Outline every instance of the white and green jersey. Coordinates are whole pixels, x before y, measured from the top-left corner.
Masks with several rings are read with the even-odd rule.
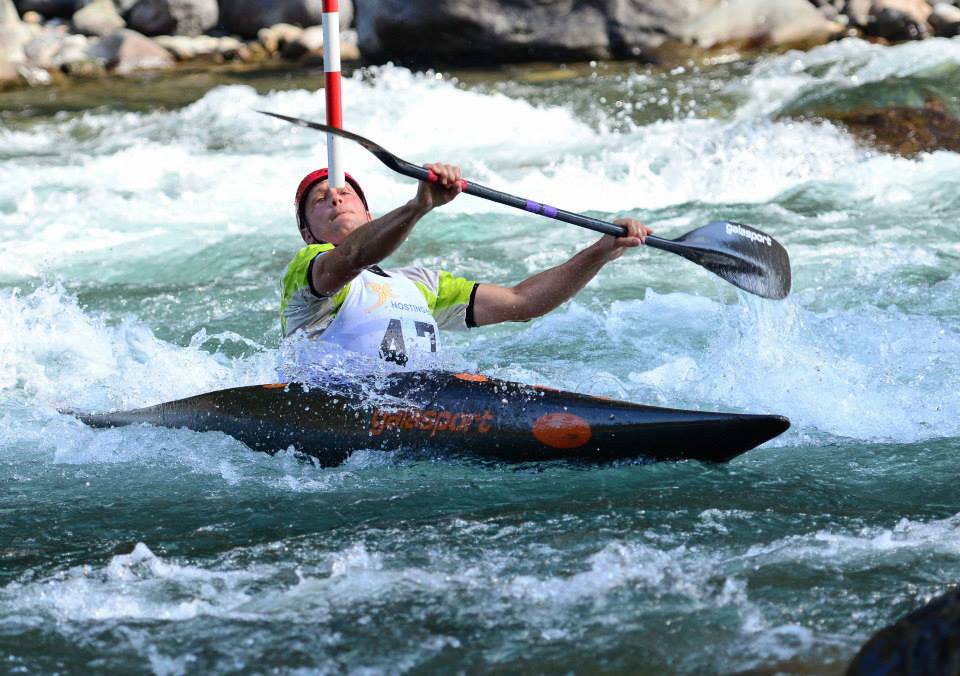
[[[311,288],[311,267],[317,257],[335,248],[330,244],[313,244],[302,248],[288,266],[283,282],[281,302],[281,323],[285,337],[301,331],[309,338],[318,338],[358,353],[405,366],[411,351],[425,354],[438,352],[441,346],[440,329],[465,329],[473,326],[472,307],[477,283],[445,272],[414,266],[383,271],[376,266],[364,271],[335,294],[325,296],[317,293]]]

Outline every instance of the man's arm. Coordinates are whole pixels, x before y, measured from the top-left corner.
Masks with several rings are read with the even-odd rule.
[[[437,183],[419,182],[416,197],[405,204],[358,228],[348,235],[344,241],[333,250],[317,259],[311,270],[312,278],[312,287],[316,292],[326,295],[333,295],[367,268],[378,263],[393,253],[405,240],[417,222],[432,209],[444,205],[461,193],[459,168],[441,164],[429,164],[425,167],[432,170],[441,178]]]
[[[629,233],[623,237],[604,236],[601,240],[581,251],[565,263],[537,274],[510,288],[487,284],[479,285],[474,299],[473,314],[474,321],[477,326],[489,325],[505,321],[523,321],[544,315],[575,295],[594,277],[605,264],[621,256],[627,248],[640,246],[653,231],[634,219],[618,219],[616,223],[626,226]]]

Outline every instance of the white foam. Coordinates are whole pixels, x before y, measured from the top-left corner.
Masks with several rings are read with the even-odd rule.
[[[936,39],[904,43],[890,47],[871,43],[855,38],[848,38],[803,52],[795,51],[760,61],[748,77],[729,85],[730,90],[747,92],[749,98],[737,113],[743,118],[775,113],[812,92],[820,96],[830,93],[834,94],[894,78],[907,78],[935,73],[938,69],[960,65],[960,47],[956,40]]]
[[[42,286],[26,296],[14,290],[0,294],[0,319],[5,329],[0,335],[3,359],[0,363],[0,388],[24,390],[42,403],[58,402],[90,410],[137,407],[172,398],[178,398],[223,386],[272,381],[273,372],[259,356],[233,370],[230,360],[192,348],[183,348],[157,339],[150,329],[132,316],[125,317],[117,326],[110,326],[100,317],[87,315],[61,286]]]
[[[743,554],[744,560],[756,565],[767,565],[783,563],[829,563],[834,566],[853,567],[880,565],[882,561],[892,562],[914,552],[922,552],[925,557],[936,553],[955,557],[960,551],[960,514],[948,518],[920,521],[903,518],[890,527],[863,527],[853,532],[839,532],[833,529],[824,529],[801,535],[792,535],[769,543],[753,545]]]
[[[242,616],[238,609],[250,598],[244,588],[259,577],[260,570],[216,571],[164,561],[141,542],[128,554],[114,556],[104,569],[97,570],[87,566],[74,567],[48,578],[26,583],[14,582],[0,590],[0,603],[9,611],[42,615],[59,622],[117,620],[153,620],[182,621],[205,615],[219,615],[230,613],[235,617]],[[175,594],[168,593],[171,585],[180,591]]]

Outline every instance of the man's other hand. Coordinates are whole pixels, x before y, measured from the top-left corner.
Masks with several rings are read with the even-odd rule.
[[[647,236],[653,233],[652,229],[635,219],[629,218],[618,218],[614,223],[627,227],[627,234],[621,237],[615,237],[611,235],[604,235],[594,246],[602,251],[608,261],[618,258],[624,253],[626,249],[643,245]]]

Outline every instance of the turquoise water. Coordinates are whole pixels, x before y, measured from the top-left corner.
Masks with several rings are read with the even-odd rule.
[[[90,106],[75,92],[64,92],[64,104],[14,93],[0,102],[0,569],[0,671],[299,672],[558,671],[839,673],[867,636],[960,579],[960,305],[960,155],[942,152],[905,160],[866,149],[835,125],[781,118],[830,103],[872,102],[880,91],[944,91],[949,106],[959,106],[960,41],[932,40],[891,49],[848,40],[808,52],[660,73],[622,66],[577,67],[574,77],[555,81],[518,72],[417,74],[392,66],[357,74],[344,83],[346,124],[411,161],[455,161],[476,182],[603,218],[636,213],[668,238],[720,217],[753,223],[787,245],[793,261],[794,293],[783,303],[752,298],[677,257],[649,249],[611,263],[575,300],[537,322],[446,335],[449,366],[662,406],[781,413],[794,421],[790,432],[726,465],[489,466],[360,450],[342,468],[320,469],[285,452],[269,458],[223,435],[139,427],[94,431],[55,411],[60,406],[99,410],[146,405],[218,388],[273,381],[280,356],[277,280],[299,242],[292,218],[292,192],[301,175],[326,159],[323,135],[275,123],[251,112],[259,108],[323,119],[318,75],[224,76],[214,88],[201,76],[141,81]],[[464,196],[422,222],[392,263],[420,262],[493,283],[509,283],[568,258],[593,235]],[[376,213],[412,197],[414,186],[356,147],[346,147],[349,170],[361,179]]]

